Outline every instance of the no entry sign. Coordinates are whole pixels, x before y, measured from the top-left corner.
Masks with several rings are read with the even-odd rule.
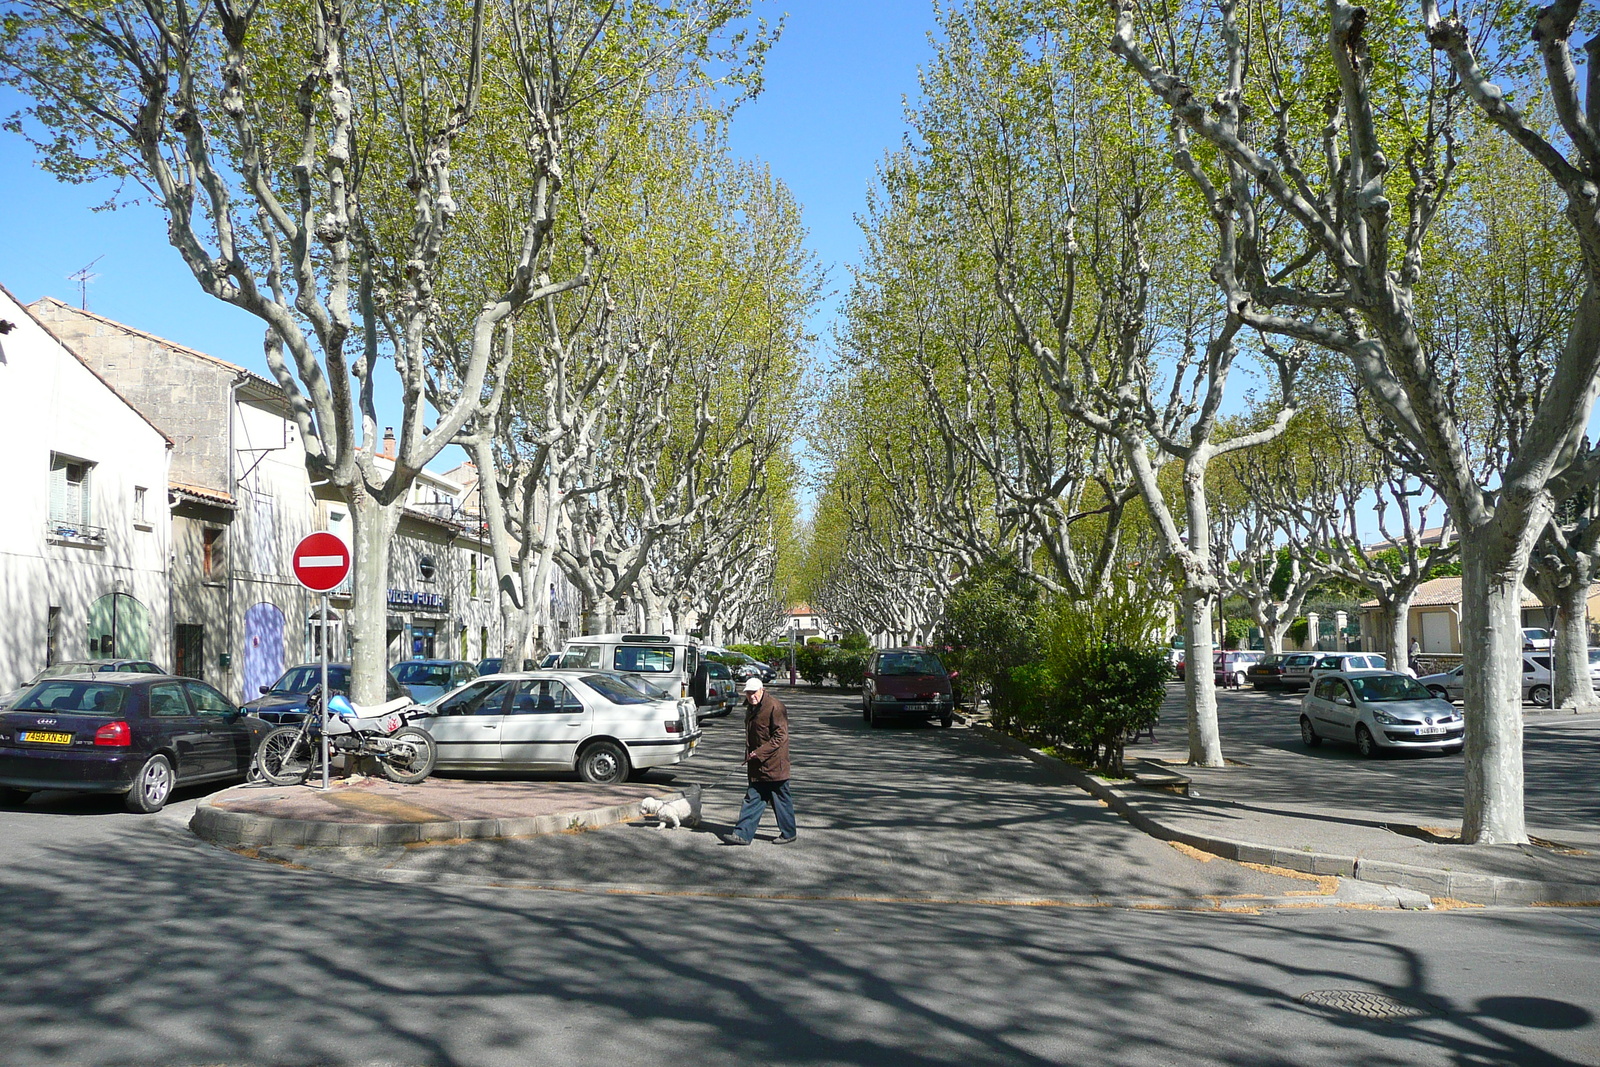
[[[297,544],[292,555],[292,570],[299,584],[312,591],[322,593],[330,591],[342,583],[349,574],[351,563],[351,556],[348,546],[335,534],[324,532],[309,534]]]

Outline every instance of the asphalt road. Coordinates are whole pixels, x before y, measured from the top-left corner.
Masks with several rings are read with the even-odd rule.
[[[846,899],[851,871],[875,886],[896,857],[940,847],[916,871],[944,874],[947,889],[1011,884],[1155,896],[1192,908],[1197,889],[1274,890],[1273,874],[1194,860],[1135,833],[958,729],[863,730],[840,699],[794,699],[800,844],[729,849],[707,835],[618,829],[561,837],[550,856],[592,880],[617,881],[637,848],[648,848],[687,884],[731,884],[746,897],[537,890],[449,883],[389,884],[267,863],[202,846],[183,829],[192,797],[151,818],[126,817],[105,800],[54,796],[0,814],[0,1064],[36,1064],[653,1064],[1600,1064],[1600,912],[1590,909],[1464,910],[1418,913],[1322,907],[1241,913],[1168,909]],[[1303,995],[1340,990],[1384,995],[1408,1017],[1372,1020],[1301,1001]],[[825,867],[809,899],[762,899],[758,893],[783,883],[777,863]],[[620,844],[587,857],[612,866],[583,872],[576,853],[609,839]],[[714,775],[724,737],[687,769]],[[708,818],[725,821],[735,797],[709,805]]]
[[[1463,787],[1461,755],[1403,753],[1364,760],[1352,746],[1329,742],[1310,750],[1299,740],[1298,719],[1303,691],[1262,691],[1247,689],[1219,692],[1218,711],[1226,757],[1247,763],[1253,773],[1231,776],[1228,796],[1263,804],[1284,802],[1327,809],[1349,808],[1413,819],[1459,822]],[[1600,847],[1600,791],[1595,784],[1600,771],[1600,715],[1579,715],[1528,708],[1524,718],[1525,799],[1529,827],[1587,847]],[[1182,689],[1174,684],[1163,712],[1157,740],[1169,746],[1185,746]]]

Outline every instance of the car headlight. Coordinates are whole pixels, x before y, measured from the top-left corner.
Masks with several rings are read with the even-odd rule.
[[[1401,721],[1392,715],[1382,710],[1375,710],[1371,712],[1374,720],[1385,725],[1399,725]]]

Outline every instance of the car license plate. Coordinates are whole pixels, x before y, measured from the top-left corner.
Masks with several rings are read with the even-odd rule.
[[[933,710],[933,705],[925,703],[914,703],[905,705],[906,710],[911,711],[929,711]]]
[[[1442,735],[1447,732],[1447,728],[1443,726],[1424,726],[1415,728],[1415,735],[1422,736]]]
[[[72,733],[29,731],[19,733],[19,739],[25,742],[53,744],[70,744],[72,740]]]

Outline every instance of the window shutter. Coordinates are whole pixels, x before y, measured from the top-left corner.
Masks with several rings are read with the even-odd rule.
[[[50,472],[50,521],[55,522],[70,522],[67,512],[67,496],[66,461],[53,457]]]

